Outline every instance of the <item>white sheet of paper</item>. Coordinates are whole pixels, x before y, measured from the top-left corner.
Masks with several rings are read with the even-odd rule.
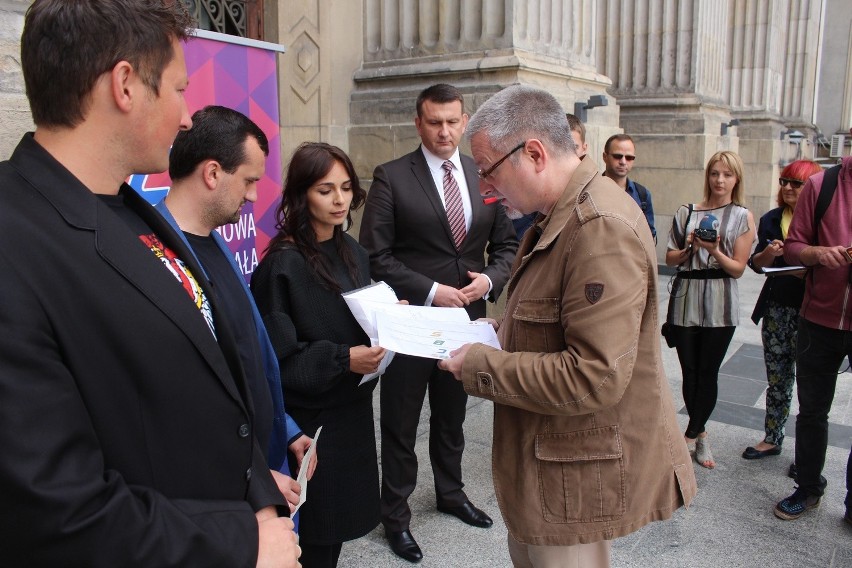
[[[370,338],[378,338],[375,326],[375,320],[372,314],[373,306],[377,304],[397,304],[399,300],[391,287],[381,280],[380,282],[342,294],[347,305],[358,323]]]
[[[483,343],[499,349],[501,348],[493,327],[487,322],[473,321],[431,320],[423,318],[413,318],[400,311],[381,311],[376,314],[380,346],[399,353],[433,359],[448,359],[452,351],[468,343]],[[447,308],[431,308],[440,311],[451,311]]]
[[[470,321],[468,314],[464,308],[452,308],[410,305],[394,303],[393,304],[368,301],[362,301],[362,307],[372,315],[374,324],[376,326],[376,313],[387,313],[392,314],[394,318],[415,322],[416,321],[449,322],[466,323]]]
[[[297,477],[297,481],[301,488],[299,502],[296,506],[294,511],[291,516],[295,514],[298,510],[307,500],[307,490],[308,480],[307,478],[308,468],[316,449],[322,428],[321,425],[317,430],[313,438],[313,442],[304,457]]]
[[[374,284],[342,294],[343,297],[356,320],[371,340],[371,346],[378,346],[378,333],[376,325],[374,311],[376,306],[397,305],[399,301],[393,289],[384,282],[380,281]],[[363,375],[359,386],[377,378],[383,374],[395,355],[392,351],[386,351],[377,371]]]
[[[788,266],[786,267],[765,267],[761,269],[763,273],[767,276],[782,275],[794,275],[806,272],[808,267],[802,266]]]

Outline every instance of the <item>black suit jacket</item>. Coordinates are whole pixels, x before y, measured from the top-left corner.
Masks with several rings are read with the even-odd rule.
[[[0,251],[0,449],[0,552],[3,566],[255,566],[257,550],[257,526],[254,511],[270,504],[283,505],[253,433],[253,407],[224,318],[217,318],[218,343],[185,290],[110,207],[103,203],[27,135],[8,162],[0,163],[0,234],[5,245]],[[215,297],[183,243],[151,206],[125,185],[128,204],[188,266],[206,288],[216,314]]]
[[[473,159],[464,155],[460,156],[470,195],[472,210],[471,225],[460,251],[456,250],[446,212],[422,151],[420,147],[413,152],[376,168],[364,210],[359,239],[370,255],[371,275],[375,281],[383,280],[393,288],[399,297],[417,305],[423,305],[434,282],[458,288],[465,287],[470,281],[467,270],[487,274],[492,282],[491,301],[496,301],[508,279],[518,245],[514,229],[500,204],[484,205],[478,191],[479,183]],[[472,319],[485,316],[485,301],[479,300],[470,304],[467,309]]]

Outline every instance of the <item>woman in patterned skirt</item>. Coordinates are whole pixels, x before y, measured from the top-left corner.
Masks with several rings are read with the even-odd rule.
[[[765,438],[754,446],[747,447],[741,456],[746,459],[756,459],[780,454],[784,437],[784,429],[789,413],[795,376],[796,343],[798,322],[798,312],[803,299],[805,286],[802,275],[781,275],[767,277],[758,299],[751,319],[756,323],[763,319],[761,333],[768,386],[766,394]],[[777,196],[778,207],[761,216],[757,232],[758,243],[748,263],[755,272],[761,273],[764,267],[785,267],[783,242],[786,237],[801,188],[808,177],[822,170],[816,162],[809,160],[796,160],[782,169]]]

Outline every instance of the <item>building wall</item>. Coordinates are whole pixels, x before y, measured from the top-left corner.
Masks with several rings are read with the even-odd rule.
[[[0,0],[0,159],[5,159],[10,156],[22,135],[34,128],[26,98],[20,62],[20,38],[23,27],[24,13],[30,2],[26,0]]]
[[[635,138],[638,158],[632,176],[652,189],[659,233],[658,256],[662,257],[671,216],[679,204],[699,200],[706,161],[717,149],[738,150],[746,164],[747,203],[757,217],[771,207],[779,170],[797,156],[817,156],[816,136],[845,132],[852,126],[852,4],[845,0],[364,0],[294,0],[286,3],[267,0],[264,9],[265,39],[286,45],[289,51],[280,57],[282,151],[285,161],[300,141],[325,140],[349,152],[366,186],[376,165],[410,151],[419,143],[413,124],[415,95],[436,81],[454,83],[466,96],[466,111],[472,114],[487,97],[509,84],[534,84],[551,91],[569,112],[593,95],[604,95],[609,105],[588,111],[589,155],[602,169],[602,143],[611,133],[625,131]],[[0,158],[6,158],[23,132],[32,129],[20,73],[19,40],[28,0],[0,0]],[[785,131],[797,128],[807,136],[801,145],[791,143]]]
[[[826,13],[823,23],[822,49],[817,93],[818,103],[815,122],[822,134],[827,137],[838,133],[847,135],[852,127],[852,78],[848,71],[852,64],[852,3],[847,0],[827,0]]]
[[[348,149],[349,97],[354,87],[353,75],[362,63],[362,29],[363,7],[361,2],[334,0],[301,0],[287,3],[286,9],[277,9],[278,35],[275,41],[287,46],[287,51],[279,60],[280,79],[282,136],[282,155],[286,161],[298,144],[304,141],[323,141]]]

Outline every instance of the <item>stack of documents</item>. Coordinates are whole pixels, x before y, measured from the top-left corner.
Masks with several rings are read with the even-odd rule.
[[[435,359],[448,359],[452,351],[468,343],[484,343],[499,349],[500,345],[493,327],[485,321],[471,321],[464,308],[449,308],[425,306],[413,306],[401,304],[392,289],[384,282],[379,283],[344,294],[344,298],[354,316],[374,344],[391,351],[413,356]],[[380,366],[380,375],[386,366]]]

